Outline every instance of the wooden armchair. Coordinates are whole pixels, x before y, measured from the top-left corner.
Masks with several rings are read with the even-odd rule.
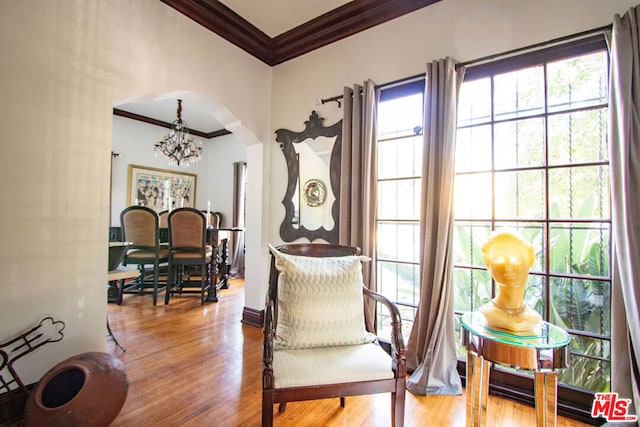
[[[402,337],[400,315],[396,306],[383,296],[364,287],[362,283],[362,268],[359,248],[324,244],[290,244],[271,249],[272,256],[268,291],[265,308],[263,362],[262,426],[273,426],[273,405],[279,403],[279,412],[284,412],[287,402],[339,397],[341,406],[345,405],[345,397],[350,396],[391,392],[392,426],[403,427],[404,417],[406,367],[404,341]],[[363,302],[365,296],[385,306],[390,311],[392,330],[390,356],[381,348],[376,337],[365,330]]]

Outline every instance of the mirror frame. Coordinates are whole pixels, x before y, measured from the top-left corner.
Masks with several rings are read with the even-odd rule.
[[[339,232],[338,218],[339,214],[340,186],[341,153],[342,141],[342,119],[328,127],[323,126],[324,119],[318,116],[317,111],[312,111],[308,121],[305,121],[305,129],[299,132],[283,129],[276,130],[276,140],[280,145],[286,161],[288,173],[288,183],[286,192],[282,202],[285,208],[285,216],[280,227],[280,236],[285,242],[290,242],[300,238],[307,238],[311,242],[317,239],[323,239],[332,244],[338,244]],[[301,221],[298,228],[294,228],[292,224],[295,210],[293,200],[297,182],[299,178],[299,161],[294,147],[294,143],[300,143],[308,139],[315,139],[319,137],[335,138],[329,161],[330,190],[336,198],[330,210],[334,223],[333,229],[327,229],[323,226],[315,230],[306,229]]]

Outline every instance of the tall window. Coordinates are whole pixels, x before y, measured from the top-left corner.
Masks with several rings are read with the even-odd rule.
[[[403,334],[408,337],[415,314],[419,296],[419,230],[422,152],[422,111],[424,83],[408,87],[413,90],[399,92],[390,90],[382,94],[378,109],[378,136],[377,157],[378,181],[377,185],[378,197],[376,232],[377,240],[377,283],[378,291],[398,304],[403,322]],[[388,314],[385,310],[378,310],[378,330],[383,332],[389,329]]]
[[[455,213],[455,307],[457,313],[476,309],[494,296],[496,288],[482,261],[480,247],[492,230],[505,227],[517,230],[535,247],[536,261],[529,276],[525,302],[540,313],[544,319],[568,330],[572,335],[570,368],[562,370],[559,382],[593,391],[608,391],[610,371],[610,224],[608,155],[606,139],[608,60],[606,51],[597,44],[588,44],[576,53],[550,51],[547,58],[528,64],[516,60],[469,74],[463,83],[459,100],[456,154]]]
[[[540,313],[545,320],[567,329],[572,334],[570,367],[560,373],[559,382],[588,391],[605,391],[609,389],[610,363],[610,246],[609,165],[606,137],[608,57],[602,37],[580,41],[478,66],[468,68],[459,98],[455,188],[454,293],[456,314],[476,309],[494,297],[496,288],[482,261],[480,248],[491,231],[500,228],[514,228],[535,246],[536,260],[529,277],[525,302]],[[404,333],[408,336],[419,299],[419,238],[422,108],[421,92],[386,97],[383,89],[378,109],[378,290],[402,306]],[[379,314],[379,326],[384,326],[386,319]]]

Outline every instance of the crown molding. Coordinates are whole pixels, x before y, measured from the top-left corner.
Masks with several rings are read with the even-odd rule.
[[[270,66],[272,62],[272,39],[256,27],[219,1],[215,0],[160,0],[194,21],[244,50]]]
[[[218,0],[160,0],[163,2],[213,32],[224,38],[268,65],[273,66],[284,62],[377,25],[438,2],[442,0],[354,0],[273,38],[271,38]]]
[[[128,112],[117,108],[113,108],[113,115],[122,117],[170,129],[173,129],[173,124],[134,113]],[[189,128],[189,133],[192,135],[208,139],[231,134],[231,132],[225,129],[222,129],[209,132],[204,132]]]
[[[438,2],[442,0],[354,0],[282,34],[273,39],[273,65],[284,62],[319,48],[414,11]]]

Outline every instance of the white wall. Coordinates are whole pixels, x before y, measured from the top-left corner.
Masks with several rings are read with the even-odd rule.
[[[109,221],[109,168],[112,143],[112,109],[118,100],[139,96],[164,94],[182,90],[194,92],[225,106],[229,113],[222,121],[246,145],[267,141],[270,131],[271,68],[157,0],[86,0],[79,2],[64,0],[0,0],[0,84],[2,125],[0,129],[0,193],[3,201],[0,205],[0,265],[3,273],[0,285],[0,343],[37,323],[41,316],[50,315],[66,323],[62,342],[47,345],[14,365],[25,383],[35,382],[54,364],[72,354],[105,349],[107,228]],[[262,194],[262,182],[253,182],[258,188],[249,190]],[[246,239],[264,240],[257,232]],[[247,259],[262,255],[247,253]]]
[[[264,309],[264,303],[267,289],[269,265],[269,255],[266,245],[263,240],[251,237],[247,232],[245,236],[245,303],[247,307],[260,310]],[[269,204],[273,198],[268,185],[263,187],[264,191],[259,193],[255,192],[247,198],[246,211],[246,230],[252,230],[253,235],[268,236],[270,230],[274,227],[274,223],[269,214]],[[268,165],[270,161],[266,144],[257,144],[247,147],[247,192],[258,183],[268,182],[272,172]]]
[[[210,139],[202,139],[203,149],[201,160],[186,168],[169,166],[167,158],[153,151],[153,144],[169,131],[169,129],[114,115],[113,122],[112,148],[120,156],[113,159],[111,221],[114,226],[120,226],[120,212],[128,205],[127,200],[129,180],[128,172],[130,165],[136,165],[196,174],[196,209],[207,209],[207,201],[211,202],[211,210],[223,213],[223,226],[231,226],[233,209],[233,162],[246,161],[246,146],[239,138],[232,134]]]

